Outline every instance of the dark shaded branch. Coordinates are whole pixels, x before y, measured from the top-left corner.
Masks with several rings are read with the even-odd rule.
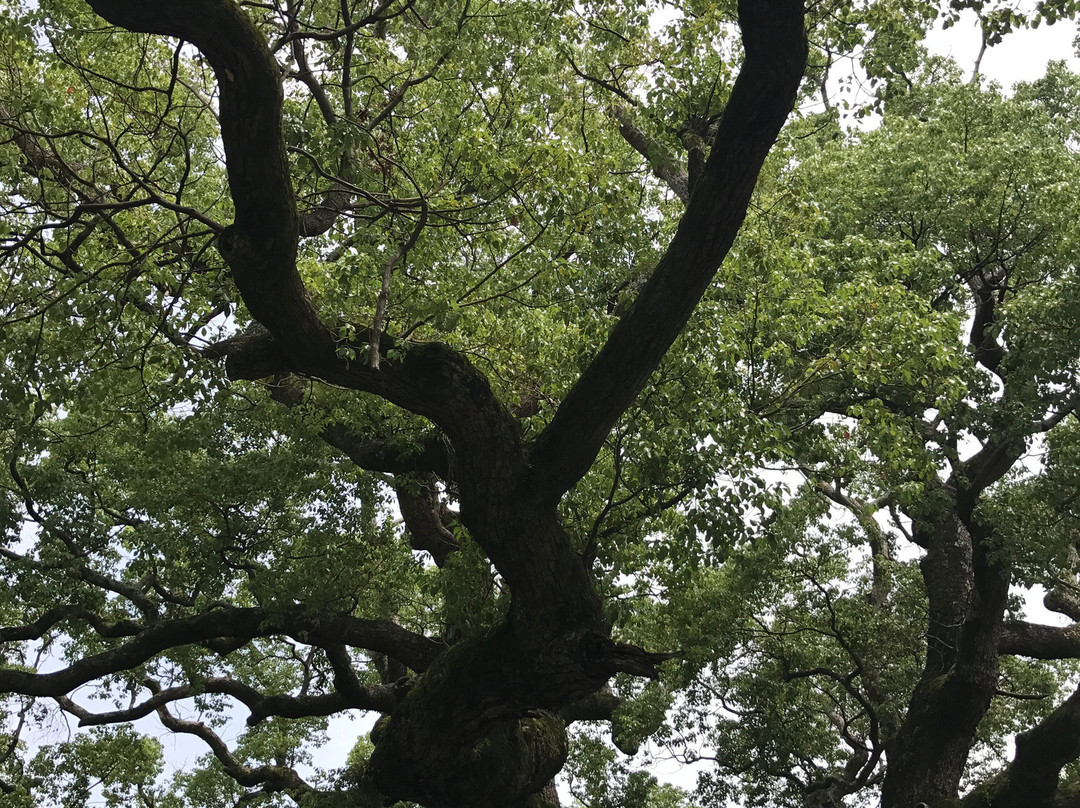
[[[115,648],[83,658],[59,671],[41,674],[12,669],[0,669],[0,691],[39,696],[61,696],[82,685],[106,675],[133,668],[169,648],[211,641],[220,638],[231,638],[242,643],[257,637],[287,635],[307,643],[326,645],[343,643],[391,655],[415,670],[422,671],[436,658],[443,648],[439,643],[409,631],[387,620],[368,620],[340,615],[313,617],[299,609],[288,612],[255,608],[217,608],[205,614],[173,621],[162,621],[150,626]]]
[[[963,800],[962,805],[983,808],[1051,808],[1055,807],[1060,774],[1065,766],[1080,757],[1080,690],[1077,690],[1064,702],[1034,727],[1016,736],[1016,751],[1013,759],[1006,769],[984,786],[976,789]]]
[[[743,221],[761,167],[793,105],[806,62],[807,48],[801,0],[744,0],[738,5],[746,60],[733,89],[708,160],[671,245],[627,313],[613,329],[605,345],[564,400],[547,428],[538,437],[531,458],[540,495],[550,501],[556,500],[587,472],[619,415],[632,403],[685,325],[729,249]]]
[[[1064,615],[1075,621],[1080,622],[1080,598],[1071,586],[1067,588],[1064,584],[1060,584],[1046,593],[1043,600],[1043,604],[1047,609]]]
[[[1080,624],[1066,627],[1057,627],[1037,624],[1021,621],[1012,621],[1004,623],[998,649],[999,653],[1045,660],[1080,658]]]
[[[376,370],[364,363],[344,361],[319,367],[303,366],[290,360],[281,342],[266,329],[256,324],[242,333],[207,348],[203,355],[213,358],[225,357],[227,374],[234,379],[258,379],[295,372],[311,375],[338,386],[372,393],[428,419],[442,429],[455,449],[453,478],[462,482],[464,494],[475,493],[479,501],[506,493],[484,485],[496,474],[504,485],[513,468],[523,466],[519,425],[511,413],[495,396],[487,379],[463,354],[441,343],[402,343],[383,333],[381,340],[382,361]],[[366,344],[344,340],[340,344],[358,357],[366,353]],[[439,451],[432,446],[433,457]]]
[[[990,532],[971,516],[973,504],[952,480],[942,490],[959,504],[940,508],[932,520],[916,522],[914,533],[922,535],[928,554],[919,562],[928,598],[927,650],[922,673],[910,698],[907,713],[888,750],[889,764],[882,783],[882,804],[889,807],[931,803],[954,797],[960,787],[972,738],[991,703],[998,686],[1004,615],[1008,598],[1009,579],[989,554]]]
[[[226,372],[231,379],[247,379],[256,380],[275,375],[286,375],[299,366],[290,360],[286,355],[283,347],[262,324],[254,322],[241,332],[204,348],[201,353],[204,357],[212,359],[225,359]]]
[[[68,620],[82,620],[89,624],[100,637],[113,638],[134,636],[144,629],[144,624],[135,620],[122,620],[114,622],[107,622],[98,615],[82,607],[74,606],[62,606],[49,609],[36,620],[28,624],[0,628],[0,643],[33,640],[39,639],[61,622]]]
[[[1070,395],[1060,406],[1036,425],[1037,432],[1047,432],[1055,426],[1060,423],[1071,414],[1075,414],[1080,406],[1080,389]]]
[[[343,645],[328,645],[323,649],[334,671],[334,685],[338,693],[348,702],[354,705],[363,705],[363,709],[373,709],[386,713],[392,711],[397,702],[394,688],[383,685],[366,685],[361,682],[355,671],[347,648]],[[256,715],[253,709],[252,719]]]
[[[444,477],[448,472],[447,446],[440,436],[428,433],[417,442],[404,447],[390,443],[360,440],[340,424],[331,424],[322,430],[321,435],[328,444],[340,450],[361,468],[395,474],[431,471]]]
[[[635,676],[653,679],[659,678],[658,666],[663,662],[680,657],[680,652],[666,652],[662,653],[648,652],[635,645],[606,641],[604,651],[597,656],[605,666],[610,666],[610,675],[619,672],[629,673]]]
[[[299,368],[288,359],[279,341],[266,330],[257,327],[208,348],[204,355],[226,358],[226,368],[231,378],[258,379],[279,373],[302,372],[343,387],[370,392],[432,421],[446,434],[455,450],[452,477],[462,485],[462,495],[474,494],[477,505],[491,497],[504,497],[506,480],[520,471],[525,461],[520,455],[520,427],[511,413],[495,396],[488,379],[461,353],[441,343],[402,343],[383,333],[381,341],[382,361],[377,371],[362,363],[342,361],[332,366]],[[363,343],[342,341],[357,357],[366,352]],[[502,482],[493,483],[493,475]],[[486,482],[498,487],[495,491]]]

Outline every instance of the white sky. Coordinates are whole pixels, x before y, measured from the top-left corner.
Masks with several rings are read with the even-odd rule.
[[[1066,60],[1074,70],[1080,69],[1080,61],[1075,57],[1073,42],[1077,35],[1077,26],[1069,21],[1063,21],[1051,26],[1043,25],[1036,29],[1026,29],[1010,33],[1000,45],[989,49],[983,58],[980,72],[985,76],[998,82],[1005,88],[1011,88],[1015,82],[1035,80],[1043,75],[1049,60]],[[979,51],[981,38],[974,14],[967,11],[958,24],[948,30],[937,30],[927,39],[927,45],[933,52],[952,57],[968,75],[973,68]]]

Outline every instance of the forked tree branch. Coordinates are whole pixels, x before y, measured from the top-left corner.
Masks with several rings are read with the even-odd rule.
[[[232,752],[221,738],[207,726],[199,722],[180,719],[170,713],[165,705],[160,705],[156,711],[163,725],[172,732],[190,734],[199,738],[208,745],[226,773],[241,785],[249,788],[262,786],[269,792],[281,791],[292,792],[298,797],[315,794],[315,790],[299,776],[295,770],[285,765],[266,765],[255,768],[243,764]],[[150,680],[147,684],[154,694],[160,689],[157,683]]]

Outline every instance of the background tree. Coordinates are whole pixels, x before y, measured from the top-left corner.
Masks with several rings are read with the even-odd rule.
[[[1018,661],[1074,658],[1074,631],[1022,623],[1009,585],[1049,583],[1051,607],[1072,615],[1077,338],[1072,184],[1076,80],[1061,67],[1012,99],[962,83],[918,47],[940,10],[935,3],[688,3],[662,24],[646,3],[301,2],[50,0],[28,7],[8,2],[0,19],[0,179],[4,192],[0,413],[5,463],[1,691],[10,694],[3,790],[12,804],[89,798],[177,806],[288,799],[299,804],[556,805],[553,779],[570,759],[569,788],[588,804],[679,805],[687,796],[624,764],[576,722],[603,722],[619,750],[633,754],[650,735],[716,759],[694,799],[835,805],[880,797],[887,808],[958,798],[998,806],[1069,800],[1059,776],[1077,756],[1073,698],[1054,698],[1069,669]],[[879,90],[869,103],[885,116],[875,133],[844,136],[830,77],[856,51]],[[341,771],[320,771],[311,755],[330,716],[352,709],[383,715]],[[149,715],[210,748],[205,765],[161,783],[161,748],[123,723]],[[24,743],[51,703],[96,730],[35,750]],[[965,4],[1007,29],[1072,13],[1070,4],[1042,4],[1026,18],[987,4]],[[802,472],[807,484],[786,497],[760,468],[766,461]],[[826,108],[779,134],[801,88]],[[1048,459],[1040,474],[1015,471],[1034,439],[1045,434]],[[228,743],[221,723],[237,703],[249,710],[247,731]],[[1005,739],[1022,729],[1015,760],[989,780]],[[755,211],[724,267],[763,167]]]
[[[1074,668],[1044,661],[1072,659],[1075,541],[1070,450],[1076,432],[1078,315],[1071,199],[1076,78],[1060,64],[1006,101],[997,89],[963,84],[949,67],[930,60],[907,93],[890,99],[880,127],[841,139],[829,125],[807,119],[786,154],[775,196],[765,190],[723,284],[722,301],[738,301],[729,315],[731,348],[740,358],[746,408],[763,419],[782,465],[801,473],[806,483],[768,518],[750,544],[730,555],[727,530],[712,527],[706,507],[696,533],[729,555],[720,571],[706,567],[680,586],[674,616],[654,614],[656,637],[681,628],[706,646],[685,676],[691,706],[677,734],[693,754],[716,756],[718,770],[705,778],[703,795],[719,804],[737,792],[736,775],[751,803],[839,805],[881,792],[882,805],[942,804],[968,790],[965,805],[1067,805],[1072,787],[1067,765],[1075,759],[1072,696],[1055,708]],[[1020,587],[1045,587],[1045,605],[1069,619],[1060,629],[1024,622]],[[1013,763],[997,772],[1009,739],[1022,729]],[[694,621],[706,610],[717,614],[704,636]]]

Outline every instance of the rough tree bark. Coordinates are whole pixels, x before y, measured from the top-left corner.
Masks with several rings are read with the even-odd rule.
[[[993,527],[980,523],[976,510],[982,492],[1005,475],[1023,452],[1024,440],[1005,439],[988,442],[977,454],[960,464],[947,482],[927,491],[927,515],[914,524],[913,539],[927,551],[920,565],[928,600],[927,652],[922,674],[910,698],[906,718],[888,748],[888,766],[882,786],[882,808],[908,808],[921,802],[931,805],[956,799],[978,725],[989,707],[999,682],[999,662],[1010,576],[993,558]]]
[[[911,697],[904,722],[888,750],[889,763],[882,791],[882,808],[910,808],[922,801],[930,804],[957,796],[975,731],[990,704],[999,678],[998,644],[1008,591],[1008,579],[987,560],[986,533],[973,524],[971,513],[953,510],[931,525],[917,525],[914,537],[928,549],[921,566],[929,600],[927,655],[922,674]]]
[[[382,338],[379,368],[358,367],[338,358],[338,343],[309,300],[295,265],[299,227],[281,133],[282,86],[277,66],[258,32],[233,0],[87,0],[109,22],[130,30],[182,38],[199,48],[213,67],[221,88],[219,116],[236,216],[218,242],[244,303],[265,329],[217,347],[234,379],[293,373],[376,395],[433,421],[452,445],[462,522],[505,580],[512,597],[508,619],[485,636],[457,643],[434,660],[376,733],[369,778],[386,797],[437,806],[514,806],[535,799],[564,764],[567,743],[560,710],[599,691],[616,671],[649,676],[663,656],[613,642],[592,577],[559,522],[557,502],[589,470],[613,424],[637,396],[683,327],[714,275],[740,228],[760,168],[794,102],[807,57],[802,0],[744,0],[738,5],[746,58],[708,159],[673,242],[633,304],[533,445],[524,443],[512,414],[494,395],[485,377],[460,354],[439,344],[395,345],[389,334]],[[363,356],[363,344],[346,346]]]

